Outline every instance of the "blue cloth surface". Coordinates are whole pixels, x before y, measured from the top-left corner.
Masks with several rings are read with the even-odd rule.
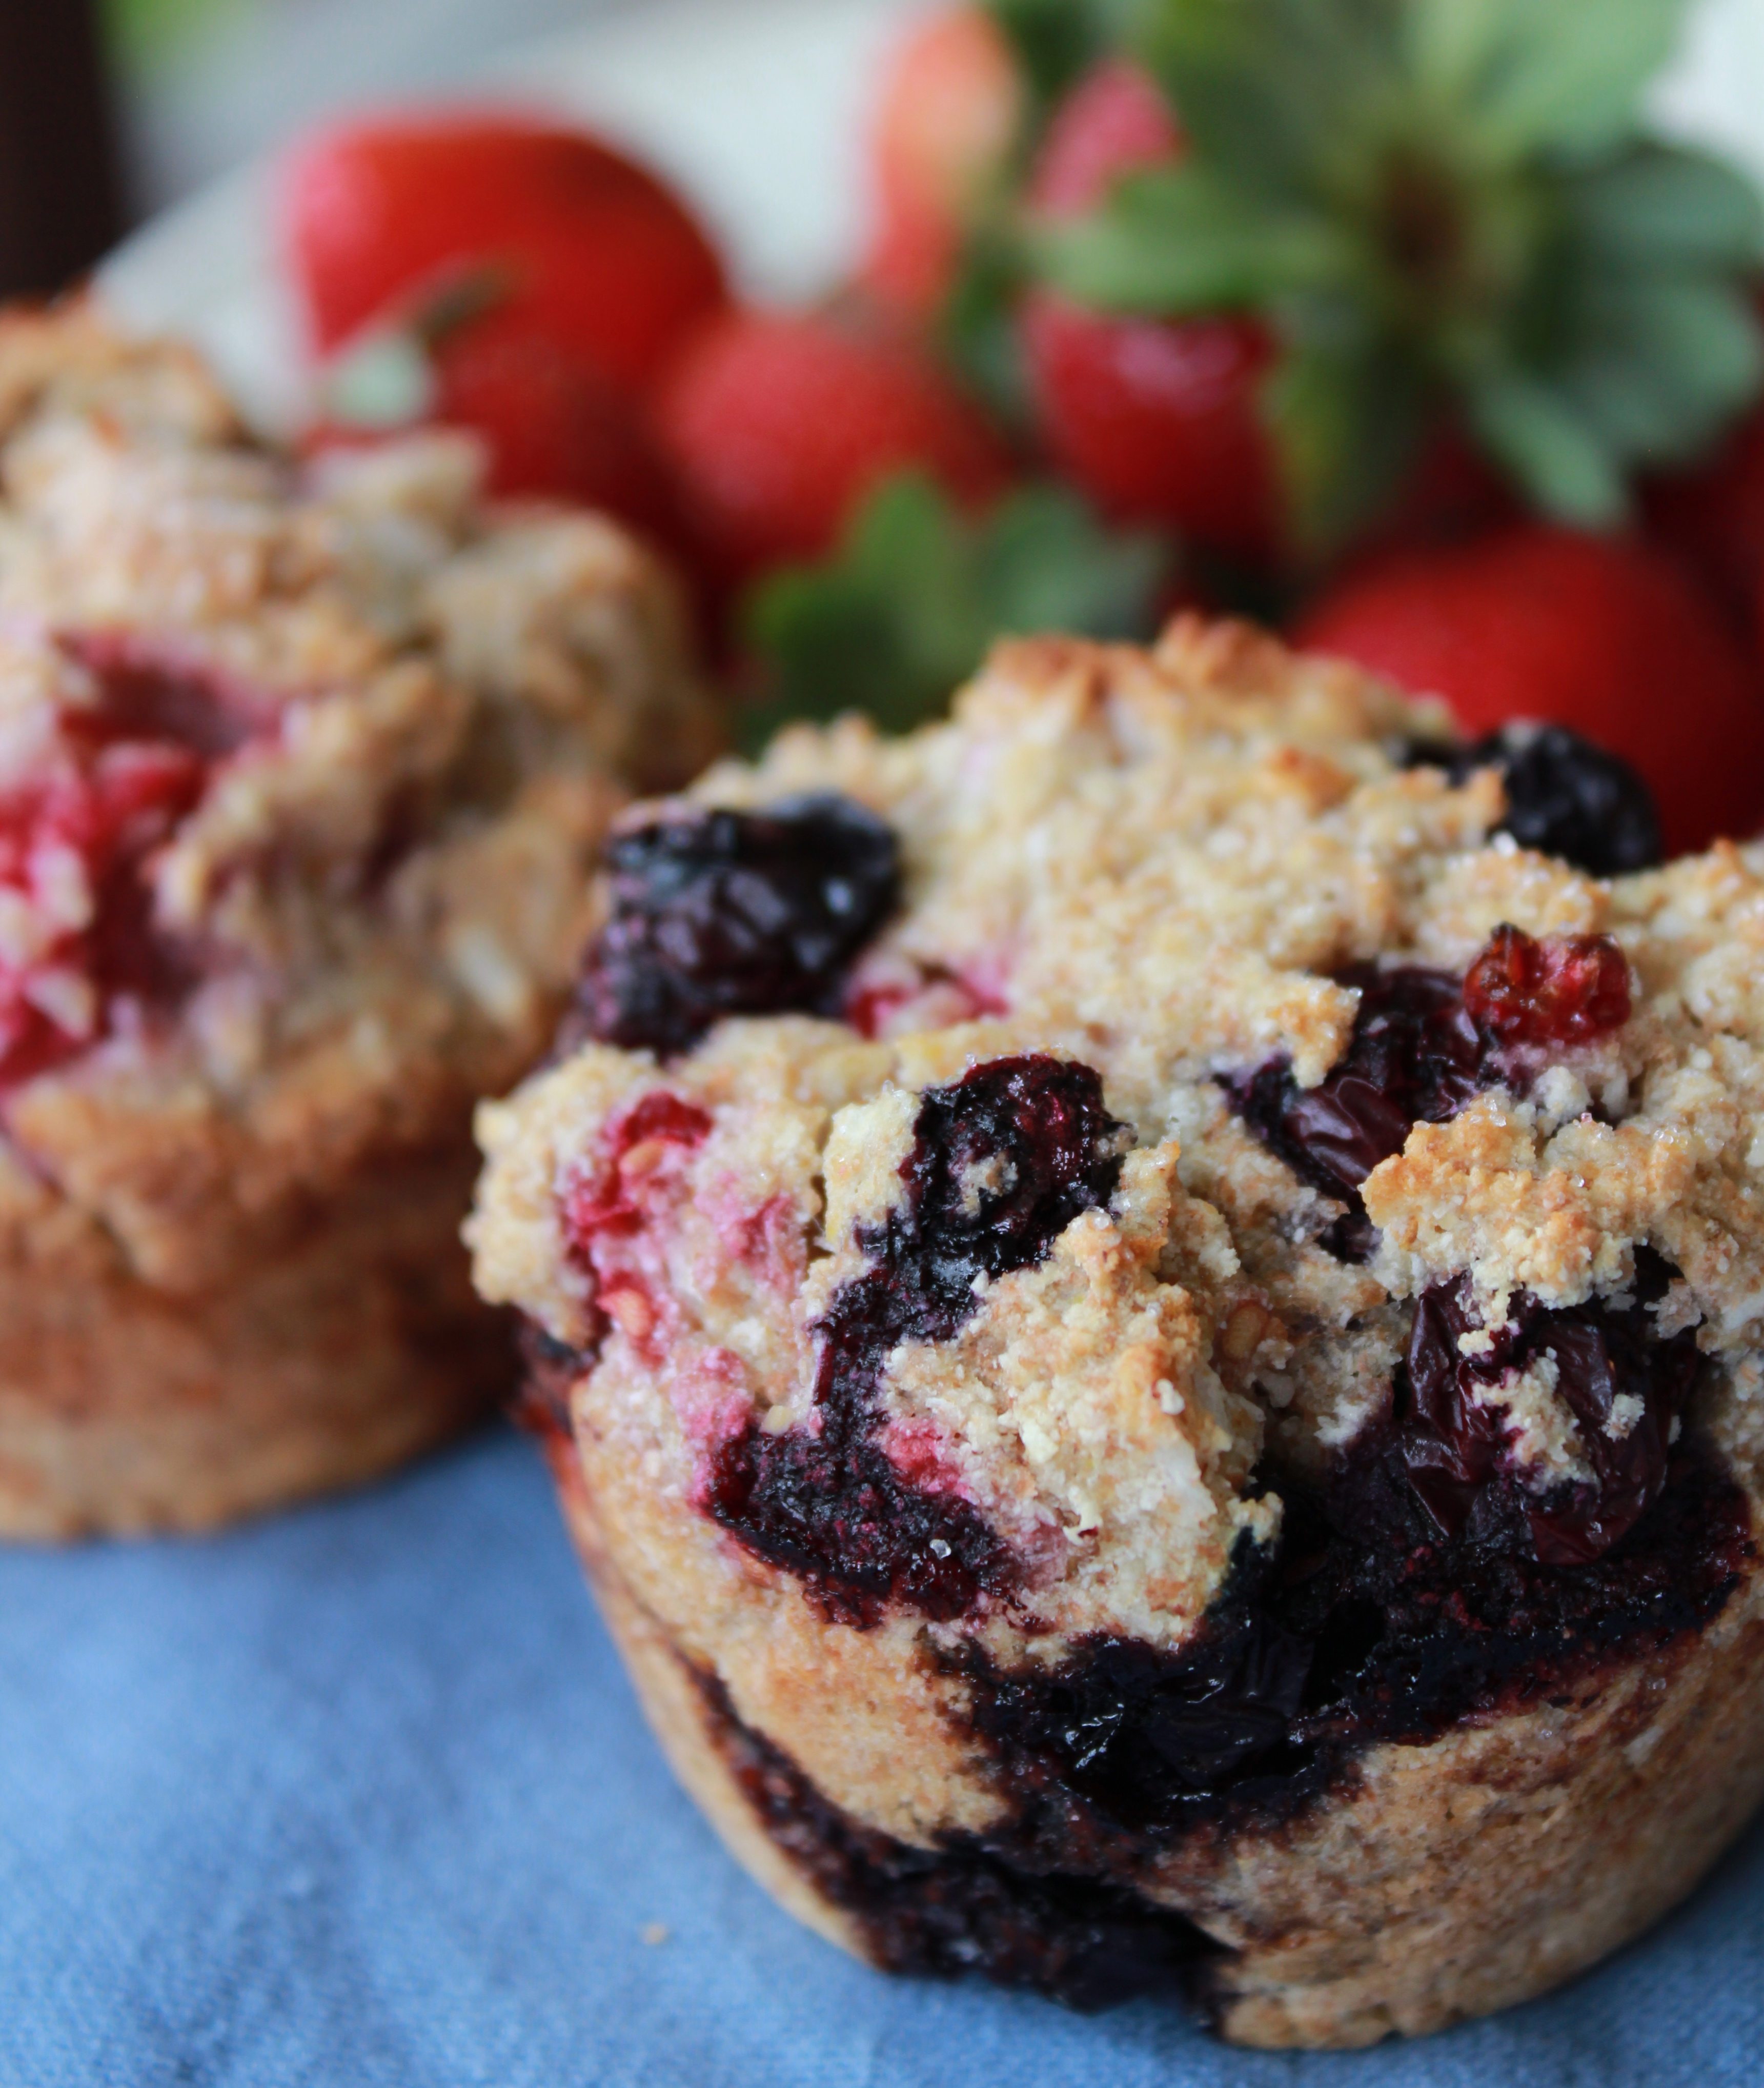
[[[1028,1996],[882,1979],[797,1928],[737,1872],[668,1778],[592,1610],[534,1453],[498,1432],[369,1493],[206,1541],[0,1554],[0,2081],[6,2088],[315,2084],[328,2088],[613,2088],[626,2083],[777,2088],[992,2088],[1071,2080],[1091,2088],[1604,2088],[1757,2083],[1764,2072],[1764,1833],[1756,1828],[1699,1893],[1648,1940],[1545,2002],[1417,2044],[1355,2055],[1244,2056],[1215,2047],[1172,2011],[1147,2005],[1083,2020]]]

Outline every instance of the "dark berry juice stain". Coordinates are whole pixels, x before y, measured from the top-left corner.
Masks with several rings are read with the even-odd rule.
[[[1179,1992],[1202,2005],[1223,1949],[1179,1911],[1148,1900],[1137,1880],[1187,1837],[1277,1829],[1327,1792],[1352,1786],[1359,1756],[1378,1741],[1425,1744],[1467,1717],[1571,1701],[1571,1692],[1612,1662],[1668,1648],[1718,1615],[1754,1553],[1745,1495],[1705,1454],[1680,1457],[1664,1491],[1625,1538],[1595,1564],[1556,1568],[1471,1537],[1442,1543],[1409,1489],[1400,1453],[1387,1441],[1359,1457],[1322,1494],[1289,1501],[1283,1539],[1271,1557],[1245,1541],[1197,1643],[1176,1654],[1105,1637],[1082,1645],[1060,1669],[1002,1672],[972,1645],[943,1658],[964,1684],[968,1728],[990,1754],[1010,1811],[984,1838],[947,1834],[934,1851],[902,1844],[833,1806],[781,1750],[739,1721],[715,1678],[698,1676],[714,1740],[764,1830],[819,1892],[854,1919],[871,1958],[891,1971],[946,1977],[972,1973],[1089,2010]]]
[[[1604,1555],[1635,1525],[1664,1486],[1672,1431],[1687,1405],[1700,1363],[1694,1338],[1688,1331],[1659,1340],[1646,1306],[1664,1295],[1670,1276],[1660,1258],[1644,1249],[1637,1253],[1637,1303],[1625,1311],[1599,1303],[1547,1309],[1526,1292],[1514,1297],[1506,1323],[1484,1331],[1488,1347],[1473,1354],[1461,1352],[1459,1337],[1484,1329],[1463,1278],[1433,1286],[1419,1299],[1399,1395],[1398,1438],[1414,1491],[1446,1536],[1514,1525],[1527,1533],[1535,1555],[1548,1564],[1580,1564]],[[1559,1483],[1539,1494],[1526,1487],[1511,1466],[1506,1410],[1497,1404],[1502,1378],[1548,1360],[1556,1366],[1556,1391],[1579,1423],[1579,1452],[1591,1477]]]
[[[993,1756],[1014,1802],[1013,1842],[1043,1863],[1117,1863],[1135,1855],[1138,1840],[1220,1816],[1246,1816],[1258,1810],[1282,1816],[1324,1784],[1315,1751],[1295,1739],[1317,1656],[1313,1637],[1286,1628],[1267,1599],[1274,1563],[1251,1542],[1241,1541],[1227,1585],[1193,1642],[1172,1654],[1133,1640],[1099,1635],[1083,1641],[1063,1665],[1002,1671],[972,1645],[945,1658],[967,1686],[969,1722]]]
[[[1085,1066],[1034,1055],[992,1061],[922,1097],[912,1149],[900,1170],[908,1193],[882,1224],[858,1236],[873,1266],[839,1289],[818,1331],[822,1342],[810,1420],[777,1436],[751,1426],[718,1454],[707,1498],[711,1513],[757,1554],[800,1575],[826,1615],[856,1625],[873,1624],[891,1598],[945,1620],[967,1612],[984,1591],[1004,1593],[1015,1584],[1015,1562],[977,1511],[953,1491],[934,1491],[905,1479],[880,1444],[879,1378],[890,1351],[901,1341],[950,1339],[979,1307],[975,1281],[1032,1265],[1080,1213],[1108,1204],[1132,1136],[1105,1110],[1099,1075]]]
[[[1501,926],[1462,980],[1436,968],[1352,966],[1337,977],[1361,993],[1348,1050],[1315,1088],[1300,1088],[1283,1055],[1246,1073],[1220,1076],[1219,1082],[1239,1117],[1302,1181],[1348,1207],[1322,1242],[1343,1261],[1365,1260],[1377,1238],[1363,1209],[1360,1187],[1376,1166],[1401,1151],[1415,1123],[1446,1123],[1489,1085],[1519,1079],[1518,1054],[1523,1050],[1583,1045],[1621,1026],[1630,1013],[1627,965],[1615,942],[1600,936],[1535,939],[1514,926]]]
[[[976,1974],[1006,1987],[1029,1988],[1085,2013],[1100,2011],[1142,1996],[1180,1992],[1190,1969],[1219,1954],[1219,1947],[1181,1914],[1160,1907],[1130,1889],[1083,1876],[1036,1872],[967,1838],[933,1851],[913,1846],[864,1825],[827,1800],[784,1752],[739,1720],[716,1678],[698,1672],[696,1678],[717,1748],[763,1829],[820,1893],[854,1919],[871,1960],[892,1973],[950,1978]]]
[[[967,1686],[971,1725],[991,1750],[1014,1799],[1018,1842],[1040,1863],[1093,1865],[1142,1859],[1145,1845],[1196,1830],[1283,1820],[1353,1775],[1356,1757],[1381,1739],[1422,1744],[1466,1718],[1557,1700],[1612,1662],[1666,1647],[1718,1614],[1754,1552],[1746,1498],[1706,1448],[1670,1446],[1698,1367],[1691,1337],[1658,1337],[1645,1307],[1665,1294],[1670,1269],[1641,1250],[1634,1305],[1547,1309],[1521,1297],[1487,1354],[1465,1358],[1457,1338],[1475,1324],[1456,1284],[1426,1294],[1386,1414],[1315,1489],[1284,1487],[1282,1536],[1271,1553],[1242,1539],[1227,1582],[1194,1641],[1173,1654],[1106,1637],[1084,1642],[1061,1668],[1002,1672],[971,1646],[946,1657]],[[1590,1479],[1531,1495],[1511,1470],[1504,1426],[1471,1397],[1473,1378],[1488,1385],[1549,1351],[1587,1444]],[[1625,1394],[1640,1406],[1621,1436],[1604,1431]]]
[[[1459,784],[1479,769],[1493,767],[1501,772],[1508,810],[1501,828],[1523,846],[1558,858],[1599,877],[1611,877],[1655,867],[1664,856],[1657,812],[1646,781],[1628,764],[1567,727],[1513,723],[1466,747],[1418,743],[1404,751],[1407,765],[1439,767]]]
[[[1662,1492],[1623,1538],[1596,1560],[1567,1567],[1538,1560],[1502,1529],[1445,1539],[1412,1490],[1401,1451],[1386,1438],[1318,1495],[1288,1495],[1283,1539],[1271,1556],[1243,1540],[1229,1581],[1194,1644],[1172,1654],[1104,1637],[1081,1644],[1061,1668],[1002,1671],[972,1645],[949,1658],[966,1685],[971,1729],[987,1746],[1013,1802],[1016,1846],[1036,1861],[1120,1874],[1192,1834],[1275,1826],[1354,1779],[1358,1757],[1380,1741],[1424,1745],[1466,1718],[1570,1701],[1572,1692],[1613,1663],[1665,1649],[1718,1615],[1754,1553],[1745,1494],[1705,1455],[1679,1457]]]
[[[598,1041],[665,1054],[686,1050],[722,1016],[797,1012],[839,1015],[852,963],[898,905],[900,877],[898,843],[891,828],[862,807],[832,794],[783,800],[759,813],[719,810],[669,816],[615,837],[607,851],[612,889],[612,914],[592,950],[579,998],[578,1028]]]

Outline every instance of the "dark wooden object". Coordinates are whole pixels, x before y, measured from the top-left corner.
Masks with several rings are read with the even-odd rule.
[[[0,296],[50,293],[65,287],[99,258],[124,229],[125,215],[114,115],[94,0],[0,0]]]

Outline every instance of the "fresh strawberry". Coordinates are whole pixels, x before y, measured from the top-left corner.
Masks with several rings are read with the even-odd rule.
[[[1657,0],[1558,0],[1549,6],[1433,10],[1351,0],[1232,0],[1229,6],[1155,3],[1133,9],[1134,43],[1148,75],[1093,74],[1057,118],[1035,189],[1043,212],[1026,246],[1043,285],[1093,314],[1098,327],[1140,327],[1112,353],[1031,305],[1028,344],[1055,445],[1100,495],[1114,503],[1147,501],[1167,460],[1166,513],[1200,538],[1241,549],[1258,535],[1314,558],[1336,553],[1390,516],[1442,424],[1463,430],[1534,509],[1570,526],[1612,528],[1628,517],[1634,477],[1701,455],[1764,388],[1764,328],[1753,302],[1764,213],[1741,174],[1645,129],[1646,89],[1672,49],[1680,9]],[[1233,328],[1193,360],[1199,434],[1182,428],[1191,371],[1150,329],[1205,323]]]
[[[1002,490],[1010,475],[1009,460],[987,421],[923,349],[895,332],[856,329],[827,314],[741,311],[712,323],[686,351],[656,396],[657,429],[681,490],[687,523],[715,575],[736,580],[788,559],[812,558],[830,549],[854,507],[882,478],[908,466],[923,470],[965,505],[980,504]]]
[[[1036,289],[1025,301],[1022,329],[1030,374],[1045,437],[1055,456],[1107,513],[1177,524],[1197,542],[1253,562],[1270,558],[1279,537],[1278,488],[1271,453],[1258,411],[1257,391],[1273,353],[1266,332],[1254,321],[1232,317],[1178,322],[1107,316],[1086,310],[1050,289]],[[1120,60],[1107,60],[1082,81],[1053,118],[1031,182],[1031,203],[1051,218],[1076,217],[1097,206],[1124,173],[1176,160],[1181,136],[1168,105],[1147,74]]]
[[[679,200],[648,171],[582,132],[515,115],[449,114],[357,122],[318,135],[299,150],[287,169],[283,201],[289,249],[317,349],[327,354],[369,327],[396,324],[460,276],[495,271],[502,306],[626,383],[642,385],[686,330],[724,301],[723,269],[708,238]]]
[[[671,480],[651,430],[645,400],[522,313],[496,309],[426,332],[420,324],[409,335],[373,338],[332,366],[325,415],[301,432],[303,453],[367,447],[427,425],[459,429],[479,435],[485,447],[488,490],[502,496],[555,498],[612,515],[663,543],[678,547],[681,534]]]
[[[1645,513],[1650,530],[1688,558],[1749,627],[1761,572],[1764,572],[1764,412],[1753,412],[1698,469],[1660,478],[1645,490]]]
[[[490,456],[489,489],[498,494],[551,496],[607,511],[662,539],[674,533],[673,503],[668,473],[648,429],[642,401],[549,333],[519,318],[496,314],[463,327],[436,351],[436,392],[431,417],[441,425],[468,429],[483,437]]]
[[[1467,732],[1477,735],[1512,718],[1557,721],[1580,731],[1630,762],[1654,787],[1668,848],[1676,852],[1754,832],[1764,811],[1764,688],[1714,601],[1673,556],[1632,537],[1604,538],[1538,524],[1518,524],[1462,546],[1410,549],[1369,562],[1314,604],[1294,634],[1300,646],[1356,660],[1414,691],[1444,696]]]
[[[1063,216],[1079,214],[1095,208],[1122,175],[1137,169],[1172,162],[1183,149],[1181,129],[1170,105],[1147,73],[1124,58],[1106,58],[1078,82],[1055,113],[1040,145],[1031,177],[1031,200],[1037,208]]]
[[[1025,86],[1009,45],[992,18],[976,7],[933,15],[913,30],[894,55],[883,81],[873,125],[871,149],[878,222],[862,273],[865,285],[883,301],[920,319],[933,314],[954,282],[967,223],[981,198],[1005,165],[1025,116]]]

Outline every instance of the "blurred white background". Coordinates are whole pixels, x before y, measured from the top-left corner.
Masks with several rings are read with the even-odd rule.
[[[702,6],[668,0],[105,0],[128,86],[127,146],[138,206],[161,207],[288,136],[315,116],[342,104],[457,88],[493,54],[612,15],[677,18],[681,62],[687,62]],[[1687,60],[1664,99],[1669,108],[1689,100],[1705,135],[1723,134],[1764,175],[1764,0],[1702,0]],[[770,0],[712,0],[724,15],[762,17],[775,11]],[[891,12],[910,11],[925,0],[892,0]],[[891,11],[891,0],[873,0],[877,11]]]

